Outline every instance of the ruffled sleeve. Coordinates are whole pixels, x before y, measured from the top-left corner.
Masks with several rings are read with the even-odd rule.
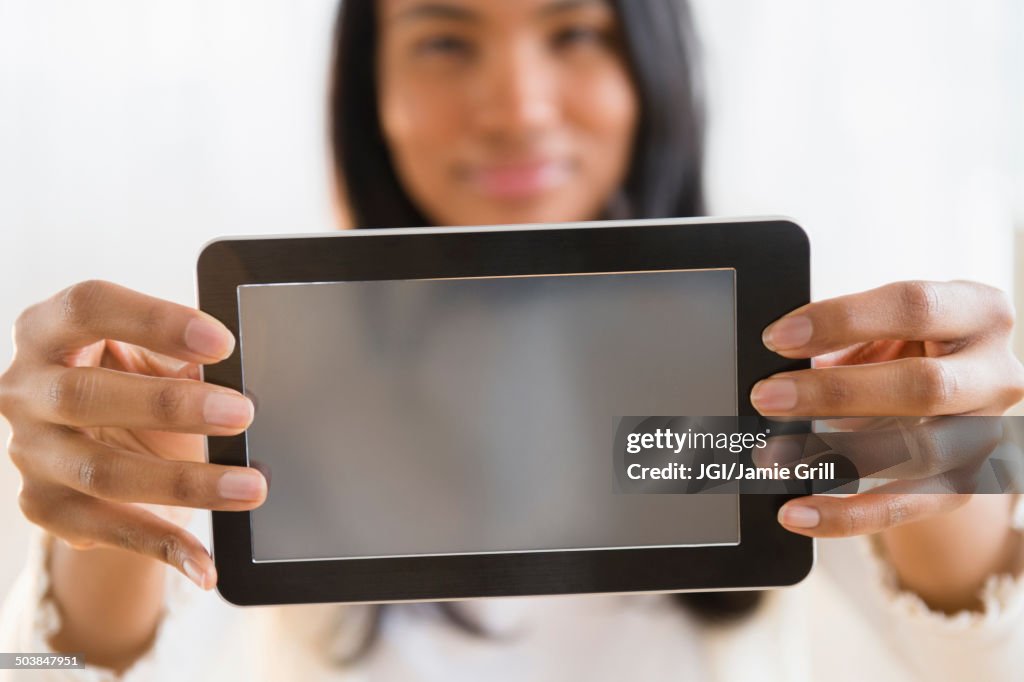
[[[61,628],[61,614],[50,595],[50,581],[48,569],[48,557],[54,538],[40,528],[32,527],[26,563],[0,609],[0,651],[16,653],[54,653],[48,640]],[[47,682],[134,682],[138,681],[159,682],[182,679],[182,656],[174,637],[168,637],[167,631],[175,629],[175,623],[187,608],[192,597],[185,578],[169,570],[163,613],[152,647],[120,676],[108,669],[89,665],[80,669],[42,670],[33,671],[31,679]],[[0,681],[14,680],[22,671],[0,670]]]
[[[869,586],[884,612],[885,620],[890,626],[887,635],[892,638],[899,656],[924,680],[963,680],[967,679],[1004,680],[1024,678],[1024,574],[1020,571],[1024,558],[1018,554],[1015,574],[991,575],[979,593],[982,609],[948,614],[933,610],[915,593],[901,589],[895,570],[886,559],[881,544],[874,539],[860,544],[870,575]],[[1024,496],[1018,494],[1014,504],[1012,525],[1019,535],[1024,533]],[[1023,535],[1017,551],[1024,545]]]

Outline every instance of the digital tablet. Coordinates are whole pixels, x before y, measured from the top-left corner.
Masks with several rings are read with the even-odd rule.
[[[255,403],[255,419],[243,435],[206,439],[209,462],[260,468],[270,481],[266,503],[251,512],[213,512],[213,552],[222,597],[238,605],[326,602],[385,602],[527,595],[753,589],[790,585],[801,580],[813,566],[813,540],[785,531],[776,521],[777,510],[792,494],[626,494],[614,486],[612,445],[618,420],[630,416],[756,416],[748,397],[754,382],[777,372],[809,367],[809,361],[784,359],[762,346],[761,331],[772,321],[809,301],[809,244],[803,231],[789,219],[684,219],[507,226],[346,230],[331,234],[217,239],[204,246],[197,262],[198,306],[224,323],[239,340],[230,358],[204,368],[204,380],[242,391]]]

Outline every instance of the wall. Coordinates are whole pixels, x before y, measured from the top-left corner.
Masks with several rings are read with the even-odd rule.
[[[155,0],[143,4],[124,0],[0,0],[0,327],[8,328],[20,309],[79,279],[106,278],[169,299],[191,303],[193,259],[201,244],[215,235],[323,231],[333,229],[322,110],[333,2],[326,0]],[[1024,28],[1021,5],[1010,0],[835,0],[698,0],[697,7],[705,44],[712,115],[709,167],[712,207],[719,214],[788,214],[802,222],[813,236],[816,296],[827,296],[910,277],[981,279],[1006,288],[1013,286],[1013,221],[1024,215],[1024,144],[1018,122],[1024,119],[1022,77],[1010,67],[1024,62],[1019,36]],[[27,527],[16,508],[17,473],[5,456],[0,463],[0,518],[5,550],[0,557],[0,596],[18,571]],[[5,333],[0,336],[0,362],[12,353]]]

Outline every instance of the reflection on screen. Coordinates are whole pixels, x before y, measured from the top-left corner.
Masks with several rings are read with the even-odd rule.
[[[706,270],[484,278],[247,285],[238,288],[244,389],[256,404],[255,420],[246,435],[249,461],[270,472],[268,501],[251,514],[255,561],[738,543],[738,498],[730,495],[625,495],[612,492],[613,417],[625,415],[736,415],[734,270]]]

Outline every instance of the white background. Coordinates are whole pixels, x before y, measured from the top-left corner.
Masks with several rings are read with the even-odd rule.
[[[77,280],[96,276],[181,302],[192,302],[194,256],[205,241],[217,235],[333,230],[323,116],[329,36],[335,6],[331,0],[92,0],[0,0],[0,325],[5,331],[22,308]],[[711,103],[710,197],[715,214],[787,214],[802,223],[812,235],[815,296],[824,297],[909,277],[977,279],[1010,289],[1014,280],[1014,226],[1024,220],[1024,4],[1004,0],[695,0],[705,46]],[[21,563],[27,527],[16,507],[17,473],[5,455],[0,462],[0,595],[4,595]],[[1,333],[0,366],[11,354],[9,336]]]

